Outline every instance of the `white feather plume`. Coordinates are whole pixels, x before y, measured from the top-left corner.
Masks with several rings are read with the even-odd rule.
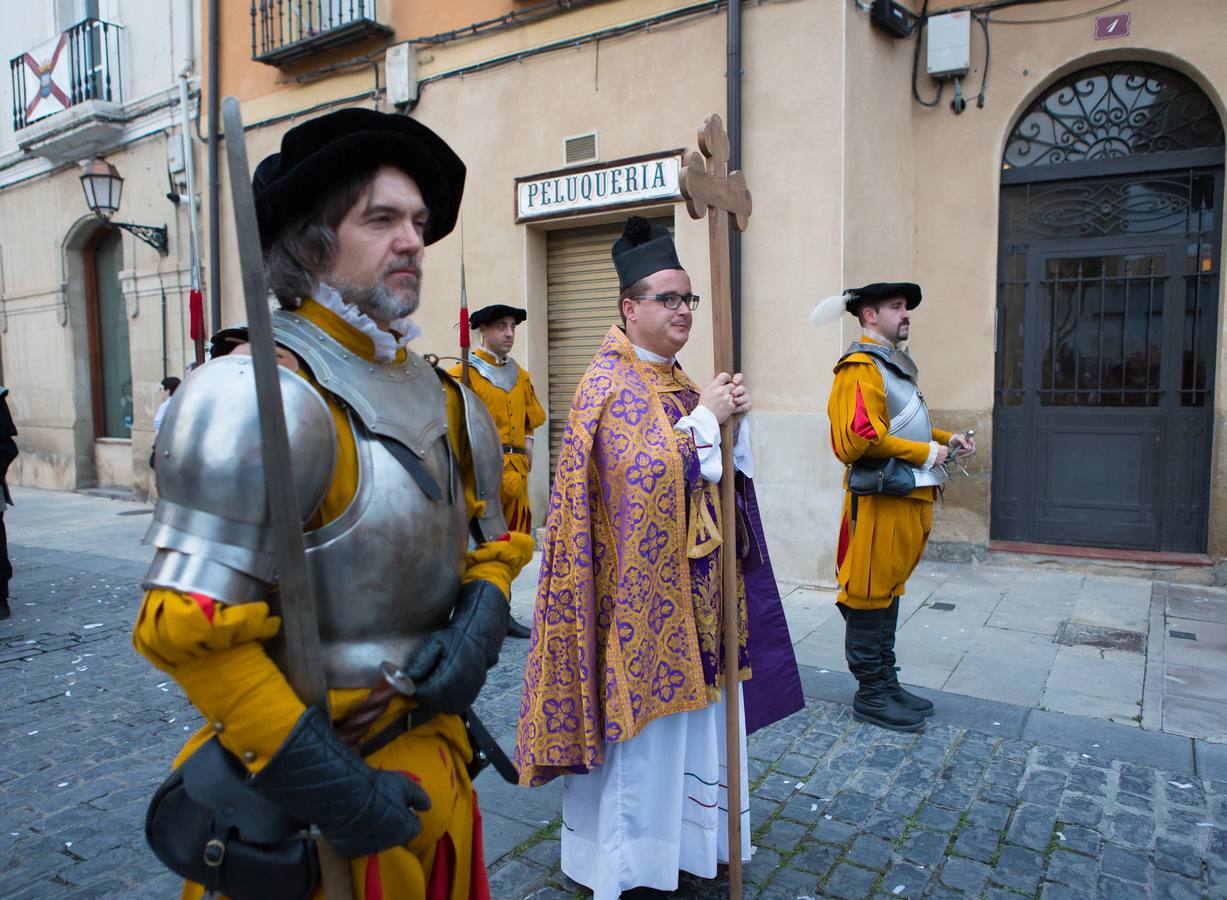
[[[820,327],[837,321],[846,310],[847,294],[840,294],[827,297],[818,303],[813,310],[810,317],[810,323],[815,327]]]

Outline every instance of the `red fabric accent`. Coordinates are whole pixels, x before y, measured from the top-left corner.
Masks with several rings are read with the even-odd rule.
[[[365,900],[383,900],[384,896],[379,862],[377,854],[370,854],[367,859],[364,883],[364,894]]]
[[[187,595],[192,598],[198,605],[208,621],[212,626],[216,607],[215,601],[211,598],[205,595],[197,593],[191,593]]]
[[[454,878],[456,855],[451,836],[445,832],[436,845],[436,851],[429,881],[426,887],[425,900],[448,900]]]
[[[510,531],[504,531],[495,541],[510,541],[511,536]]]
[[[470,883],[470,900],[492,900],[484,861],[484,850],[482,834],[482,823],[477,794],[474,790],[473,797],[473,832]]]
[[[189,336],[192,341],[203,339],[205,335],[203,304],[201,291],[197,289],[191,289],[189,295],[189,309],[190,319]]]
[[[421,778],[410,772],[406,770],[399,770],[403,774],[412,780],[416,783],[420,785],[422,783]]]
[[[849,528],[849,517],[846,515],[841,518],[840,531],[837,546],[837,553],[836,566],[837,570],[841,567],[849,546],[850,541]]]
[[[462,306],[460,310],[459,332],[460,342],[460,346],[462,349],[471,347],[471,337],[469,317],[469,312],[467,306]]]
[[[878,436],[869,419],[859,384],[856,389],[856,404],[851,429],[854,433],[867,440],[875,440]]]

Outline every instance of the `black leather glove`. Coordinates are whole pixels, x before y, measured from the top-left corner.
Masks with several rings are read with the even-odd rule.
[[[447,626],[435,632],[416,650],[404,669],[417,685],[416,696],[423,705],[445,713],[460,714],[475,701],[485,680],[487,670],[497,663],[499,650],[506,635],[510,616],[507,598],[499,588],[489,582],[476,580],[463,587],[452,617]]]
[[[339,740],[322,709],[313,705],[307,709],[270,762],[251,779],[250,786],[294,815],[317,826],[332,847],[342,858],[356,858],[410,842],[421,830],[417,812],[430,809],[430,798],[420,786],[401,772],[378,770],[367,764]]]

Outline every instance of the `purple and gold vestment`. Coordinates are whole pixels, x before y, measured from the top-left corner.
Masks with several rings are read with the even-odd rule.
[[[522,785],[540,785],[560,775],[587,772],[603,764],[605,745],[631,739],[656,718],[702,708],[719,697],[723,677],[720,518],[717,486],[703,480],[693,437],[673,425],[696,407],[700,391],[678,365],[640,360],[620,327],[612,327],[577,388],[561,448],[549,514],[522,698],[515,755]],[[803,704],[800,682],[749,479],[738,478],[738,503],[745,527],[739,571],[739,671],[744,684],[747,727],[751,732],[796,710]]]

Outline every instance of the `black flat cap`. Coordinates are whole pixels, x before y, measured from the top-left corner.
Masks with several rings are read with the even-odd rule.
[[[469,318],[470,328],[474,329],[480,326],[485,325],[504,317],[513,317],[516,325],[518,325],[527,319],[527,313],[525,309],[502,304],[493,304],[482,308],[470,314]]]
[[[455,225],[464,188],[466,170],[464,164],[443,139],[421,123],[405,115],[384,113],[364,108],[347,108],[307,121],[289,130],[282,139],[280,152],[267,157],[257,167],[252,178],[262,242],[268,246],[286,223],[308,212],[322,192],[340,182],[387,164],[398,168],[414,179],[431,214],[423,239],[428,245],[447,235]]]
[[[623,235],[616,240],[612,247],[612,258],[619,277],[619,289],[624,290],[641,279],[662,270],[682,270],[673,240],[666,226],[652,223],[640,216],[630,216],[625,224]]]
[[[879,301],[901,296],[905,298],[907,310],[911,310],[920,305],[922,298],[921,290],[918,284],[907,282],[878,282],[855,288],[845,289],[846,308],[849,313],[855,315],[862,301]]]

